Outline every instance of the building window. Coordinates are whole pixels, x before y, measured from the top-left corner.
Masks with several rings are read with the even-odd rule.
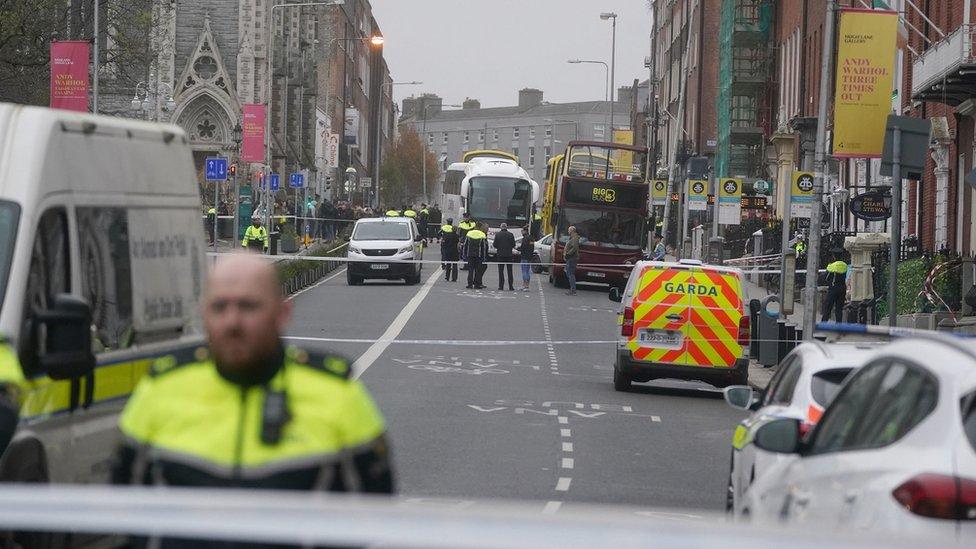
[[[470,139],[470,136],[468,131],[465,131],[463,134],[463,141],[465,144],[469,143]]]
[[[535,150],[536,150],[534,146],[530,146],[529,149],[529,155],[528,166],[532,168],[535,164]]]
[[[480,130],[479,133],[478,141],[479,143],[483,143],[485,139],[485,132],[484,130]]]
[[[529,137],[530,139],[534,139],[536,136],[536,131],[534,127],[531,127],[529,130]]]
[[[519,127],[515,127],[514,129],[513,127],[513,139],[517,140],[520,136],[520,129]]]
[[[547,145],[544,149],[545,153],[545,160],[547,164],[551,160],[552,154],[552,147]]]
[[[593,132],[594,138],[605,138],[605,125],[601,124],[595,124],[593,127]]]
[[[496,129],[494,130],[493,131],[493,141],[497,142],[499,138],[499,133],[497,129]]]
[[[428,145],[431,146],[434,144],[434,135],[431,133],[427,135],[428,141]]]
[[[447,132],[443,132],[442,135],[442,144],[446,145],[447,144],[449,139],[448,134]]]
[[[512,152],[513,155],[517,157],[519,156],[519,148],[517,147],[513,147]]]
[[[552,136],[552,129],[551,127],[547,127],[545,130],[545,137],[547,138],[551,138]]]

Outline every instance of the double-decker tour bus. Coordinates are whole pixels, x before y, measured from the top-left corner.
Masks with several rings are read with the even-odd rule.
[[[445,176],[442,203],[445,218],[454,217],[457,223],[464,212],[469,212],[473,220],[487,223],[490,243],[502,223],[506,223],[518,242],[521,238],[520,227],[528,225],[531,219],[533,207],[540,199],[540,187],[519,164],[516,156],[500,151],[483,150],[466,152],[461,161],[450,165]],[[490,247],[489,254],[494,256],[494,248]]]
[[[566,285],[563,250],[568,239],[568,227],[575,226],[580,234],[581,250],[576,275],[578,281],[623,285],[631,270],[631,266],[641,258],[646,239],[645,228],[649,187],[645,178],[646,148],[612,143],[579,141],[571,141],[563,155],[552,159],[549,167],[550,175],[543,212],[547,228],[553,232],[552,260],[555,265],[550,269],[550,282],[560,287]]]

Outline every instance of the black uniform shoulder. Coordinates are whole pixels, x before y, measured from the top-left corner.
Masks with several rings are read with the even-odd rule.
[[[149,370],[150,377],[158,377],[180,369],[188,365],[202,362],[210,359],[210,354],[207,347],[198,345],[185,347],[163,356],[154,361]]]
[[[291,362],[311,368],[319,372],[345,380],[351,379],[352,371],[351,362],[347,358],[340,355],[315,351],[308,351],[296,348],[291,348],[287,351]]]

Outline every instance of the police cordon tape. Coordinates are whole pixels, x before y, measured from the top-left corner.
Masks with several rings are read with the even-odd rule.
[[[464,263],[464,260],[455,261],[427,260],[392,259],[388,256],[378,256],[368,259],[355,259],[343,257],[296,256],[286,255],[256,255],[260,257],[277,261],[285,260],[308,261],[318,261],[342,263],[381,264],[403,264],[440,265],[447,263]],[[608,264],[578,263],[576,269],[595,268],[617,268],[626,267],[626,265],[616,264]],[[731,268],[746,274],[780,274],[780,269],[741,269],[733,267]],[[486,265],[521,265],[521,261],[513,261],[503,262],[489,259],[482,263]],[[529,262],[533,266],[565,266],[565,263],[540,262]],[[218,257],[224,255],[231,255],[242,252],[207,252],[208,256]],[[798,275],[808,272],[804,269],[795,271]],[[826,269],[820,269],[818,273],[825,273]]]
[[[895,549],[917,547],[919,542],[877,533],[868,538],[804,529],[786,530],[779,526],[753,526],[746,528],[726,523],[718,513],[577,503],[552,510],[542,502],[436,498],[249,489],[73,485],[5,484],[0,493],[0,529],[62,534],[169,536],[171,546],[206,545],[205,541],[224,542],[225,547],[246,544],[347,547],[410,547],[470,549],[491,547],[549,549],[592,548],[611,544],[615,549],[644,548],[652,538],[656,547],[668,549],[695,547],[764,547],[788,538],[793,549]],[[149,546],[161,545],[160,539],[151,539]],[[112,545],[118,545],[124,540],[114,539]]]
[[[478,347],[507,346],[537,346],[602,345],[612,345],[622,342],[618,340],[558,340],[554,341],[538,340],[446,340],[376,339],[354,338],[327,338],[307,336],[282,336],[285,340],[315,343],[332,343],[363,344],[370,345],[376,343],[395,345],[426,345]],[[718,338],[688,338],[694,342],[725,342],[726,340]],[[796,340],[784,339],[750,339],[750,342],[793,342]]]

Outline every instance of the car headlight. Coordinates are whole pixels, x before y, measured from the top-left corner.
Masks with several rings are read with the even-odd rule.
[[[411,246],[406,246],[401,248],[400,248],[397,253],[399,254],[411,252],[414,248]]]
[[[362,255],[362,250],[354,246],[349,246],[348,251],[351,253]]]

